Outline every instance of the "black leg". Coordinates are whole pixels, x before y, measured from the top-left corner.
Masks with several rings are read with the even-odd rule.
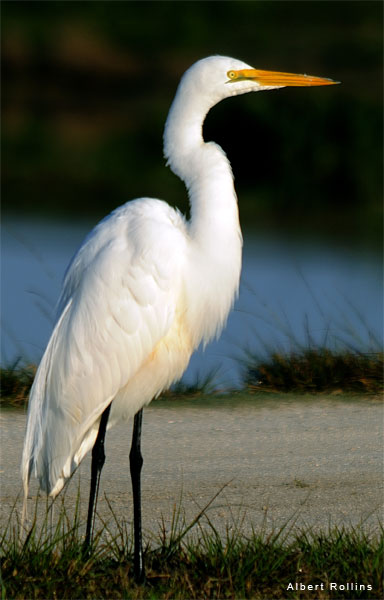
[[[106,431],[111,405],[110,403],[102,414],[100,421],[99,430],[92,452],[91,481],[88,512],[86,534],[84,544],[84,550],[89,551],[92,541],[95,519],[97,499],[98,495],[101,471],[105,461],[104,443]]]
[[[141,433],[143,408],[135,414],[133,429],[132,444],[130,454],[130,465],[132,485],[134,510],[134,574],[136,583],[143,583],[145,580],[145,572],[143,560],[142,539],[141,500],[141,485],[140,481],[143,459],[140,446],[141,442]]]

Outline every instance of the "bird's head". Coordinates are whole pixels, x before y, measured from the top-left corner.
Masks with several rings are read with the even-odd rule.
[[[182,80],[190,90],[202,96],[210,97],[212,105],[227,97],[242,94],[253,91],[259,91],[275,89],[287,86],[319,86],[340,83],[331,79],[303,74],[295,74],[283,72],[259,70],[239,60],[222,56],[210,56],[195,63],[184,75]]]
[[[281,72],[258,70],[239,60],[221,56],[210,56],[195,63],[186,71],[181,79],[176,95],[168,116],[164,133],[164,153],[173,171],[186,181],[188,171],[192,171],[189,178],[193,179],[193,166],[191,162],[191,150],[197,147],[199,151],[202,139],[202,126],[206,115],[211,108],[225,98],[249,92],[275,89],[287,86],[307,86],[330,85],[338,82],[329,79],[307,75],[299,75]]]

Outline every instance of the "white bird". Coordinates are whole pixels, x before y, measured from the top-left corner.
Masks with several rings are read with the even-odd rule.
[[[144,577],[141,544],[140,487],[141,455],[140,451],[141,409],[182,376],[193,352],[201,342],[206,343],[221,332],[238,291],[241,266],[242,239],[231,166],[223,150],[213,142],[205,143],[202,134],[203,121],[209,110],[226,97],[287,86],[333,85],[333,80],[309,76],[257,70],[236,59],[213,55],[197,62],[182,77],[167,119],[164,134],[164,153],[173,172],[183,180],[188,190],[191,212],[190,221],[161,200],[149,198],[135,199],[116,209],[91,231],[72,260],[65,275],[59,304],[57,321],[41,362],[31,391],[22,461],[22,475],[26,502],[31,473],[39,479],[41,489],[54,498],[93,445],[93,470],[86,542],[90,544],[94,517],[94,499],[104,458],[103,448],[105,429],[136,415],[130,459],[134,498],[135,548],[135,578],[141,582]]]

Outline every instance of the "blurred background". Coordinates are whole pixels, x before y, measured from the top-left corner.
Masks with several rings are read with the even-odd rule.
[[[166,168],[162,153],[162,134],[164,122],[181,74],[196,60],[213,53],[234,56],[258,68],[314,74],[340,80],[342,85],[322,88],[289,88],[269,93],[251,94],[222,102],[209,113],[204,126],[205,140],[213,139],[225,149],[233,165],[245,238],[244,271],[240,298],[221,345],[213,345],[205,362],[227,374],[234,368],[227,362],[228,356],[258,344],[257,353],[292,339],[343,342],[362,350],[381,340],[382,106],[382,2],[334,1],[119,2],[102,0],[86,2],[2,2],[3,118],[2,352],[3,360],[39,360],[53,322],[55,303],[66,264],[88,230],[115,207],[137,196],[155,196],[187,212],[188,204],[183,184]]]

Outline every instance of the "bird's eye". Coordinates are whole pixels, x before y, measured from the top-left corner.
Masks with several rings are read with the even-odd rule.
[[[234,71],[232,70],[227,72],[227,77],[228,75],[229,79],[233,79],[232,80],[237,78],[237,73]]]

